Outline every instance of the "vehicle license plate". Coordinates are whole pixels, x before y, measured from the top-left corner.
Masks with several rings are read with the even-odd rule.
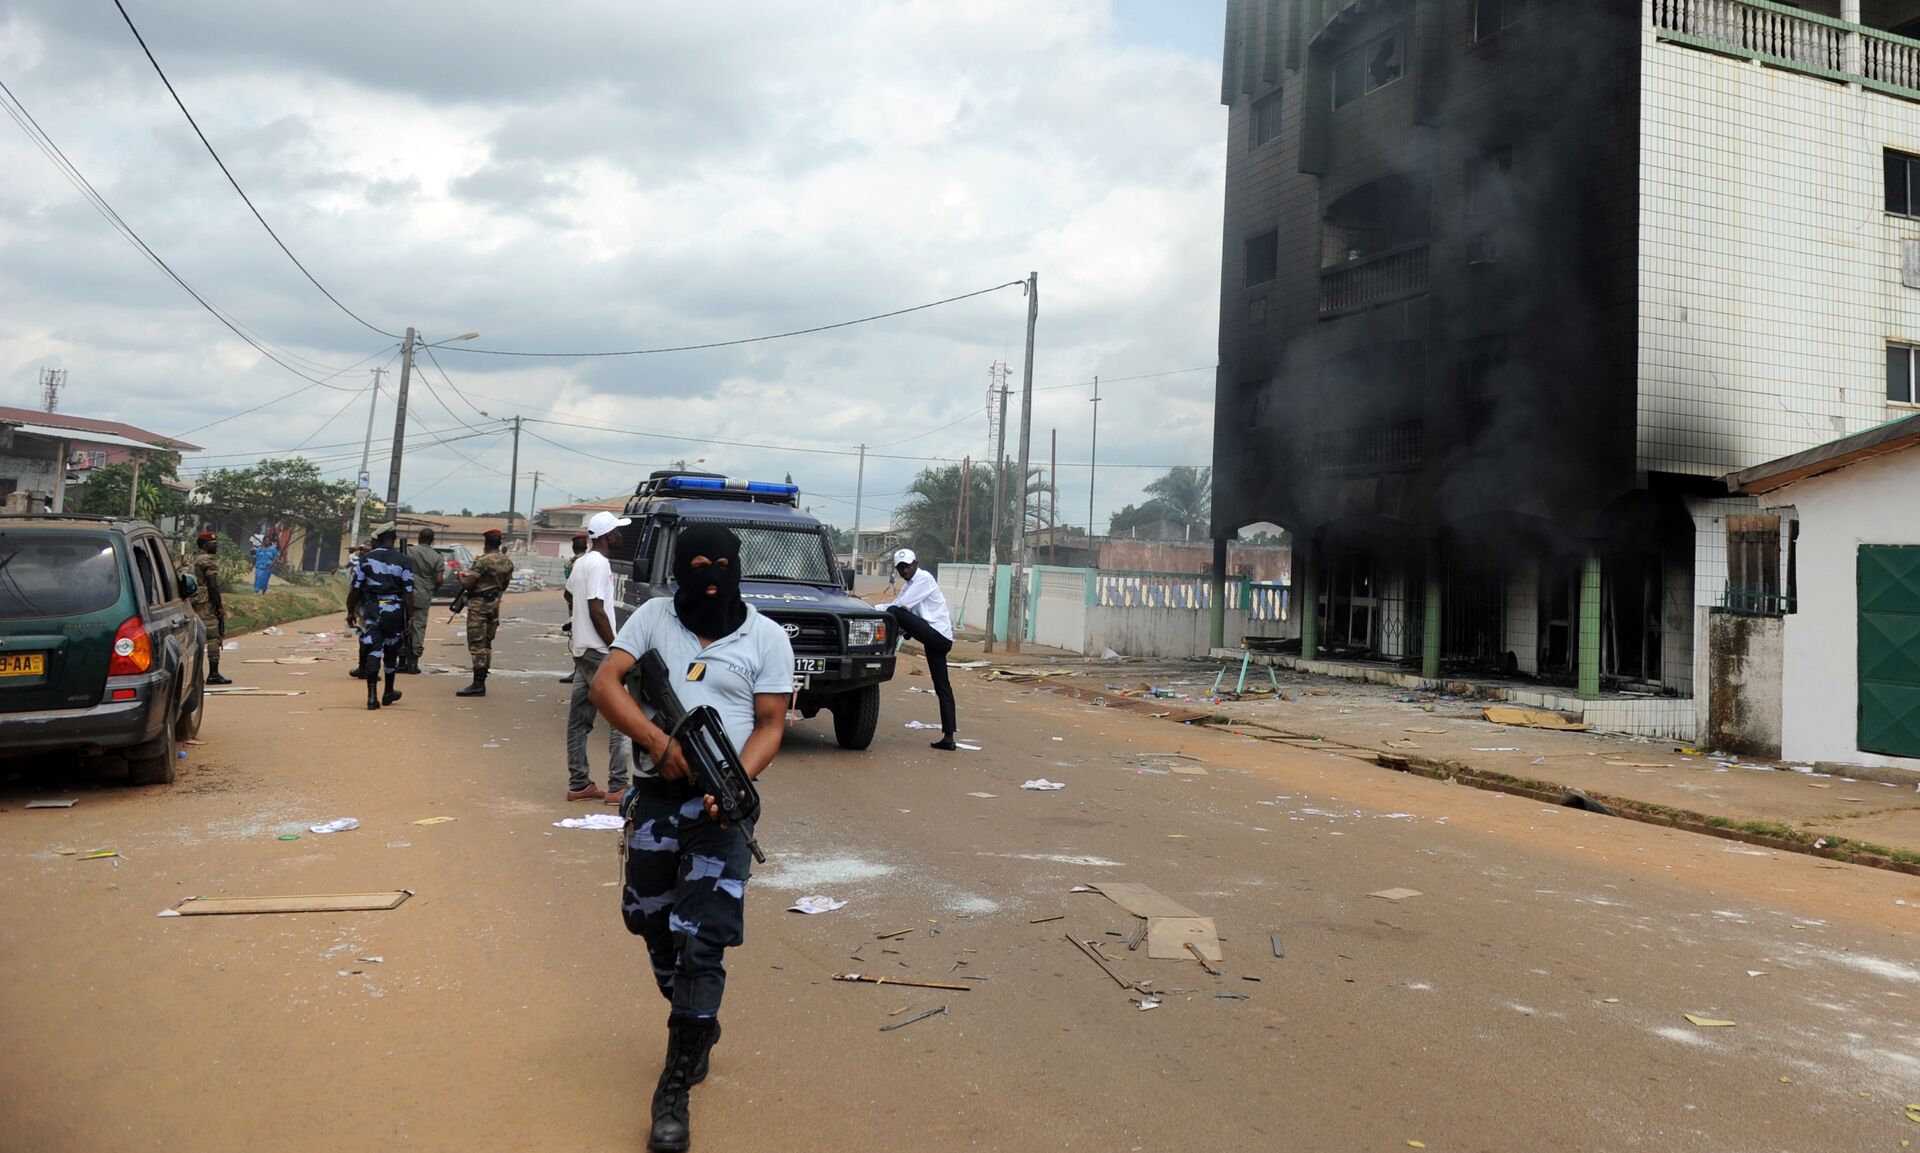
[[[0,677],[19,676],[44,676],[44,664],[45,654],[41,652],[28,652],[26,653],[0,653]]]
[[[828,670],[826,658],[810,657],[808,658],[796,658],[794,662],[794,673],[799,674],[809,674],[824,673]]]

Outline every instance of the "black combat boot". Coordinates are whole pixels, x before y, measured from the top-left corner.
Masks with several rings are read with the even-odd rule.
[[[367,689],[367,708],[373,711],[381,707],[378,695],[379,687],[379,659],[377,655],[367,659],[362,666],[360,675],[365,680]]]
[[[394,687],[396,671],[390,667],[385,676],[385,691],[381,698],[381,704],[389,706],[396,704],[402,697],[402,693]]]
[[[699,1050],[697,1058],[689,1077],[689,1085],[698,1085],[708,1077],[711,1050],[721,1037],[721,1028],[718,1020],[712,1020],[712,1035]]]
[[[689,1093],[696,1064],[703,1062],[717,1035],[717,1022],[685,1017],[669,1017],[669,1041],[665,1064],[652,1103],[653,1120],[647,1148],[654,1153],[683,1153],[690,1148],[690,1126]]]
[[[478,697],[486,695],[486,682],[489,670],[482,668],[475,668],[473,672],[473,680],[468,686],[456,691],[456,697]]]
[[[233,683],[231,680],[221,675],[219,659],[215,656],[210,663],[210,673],[204,682],[208,685],[229,685]]]

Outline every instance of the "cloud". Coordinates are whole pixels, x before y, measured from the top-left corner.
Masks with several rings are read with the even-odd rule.
[[[864,523],[880,523],[926,459],[989,456],[983,412],[989,363],[1009,361],[1018,390],[1026,311],[1018,289],[821,335],[671,356],[575,360],[484,357],[470,347],[565,350],[692,344],[821,325],[1041,274],[1033,458],[1046,460],[1049,430],[1060,430],[1062,504],[1084,517],[1092,390],[1058,386],[1210,364],[1215,350],[1225,115],[1217,102],[1219,3],[848,3],[643,7],[610,2],[218,5],[202,2],[128,7],[205,131],[288,246],[351,308],[392,333],[414,324],[432,341],[479,329],[482,340],[444,348],[409,381],[413,429],[402,493],[426,506],[503,506],[509,446],[492,415],[544,419],[521,444],[521,472],[542,471],[542,499],[628,492],[640,470],[699,455],[724,472],[795,476],[830,520],[852,523],[857,444],[869,444]],[[335,311],[276,250],[200,147],[112,8],[27,0],[0,22],[0,74],[131,226],[204,294],[326,385],[194,434],[212,467],[302,445],[336,477],[356,469],[371,368],[391,361],[394,343]],[[221,327],[111,231],[19,132],[1,124],[0,161],[12,175],[0,197],[0,402],[35,404],[39,367],[68,368],[64,409],[183,433],[304,385]],[[1208,460],[1213,429],[1210,372],[1103,387],[1099,516],[1137,498],[1154,465]],[[777,451],[654,439],[615,429],[820,450]],[[372,471],[383,477],[393,400],[381,398]]]

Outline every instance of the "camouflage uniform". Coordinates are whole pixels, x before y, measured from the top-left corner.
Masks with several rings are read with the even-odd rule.
[[[478,578],[470,589],[467,609],[467,640],[472,666],[477,676],[490,668],[493,641],[498,627],[500,597],[509,585],[514,569],[513,563],[503,552],[482,553],[468,569]]]
[[[206,636],[205,660],[210,675],[217,675],[224,637],[223,606],[220,600],[218,561],[214,555],[199,551],[192,561],[192,573],[198,585],[190,603],[205,626]]]

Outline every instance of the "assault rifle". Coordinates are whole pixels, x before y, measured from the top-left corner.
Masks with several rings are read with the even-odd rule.
[[[457,615],[467,608],[470,597],[470,590],[463,586],[455,595],[449,607],[451,615]]]
[[[675,694],[667,666],[657,650],[646,651],[627,678],[626,687],[636,700],[653,708],[656,723],[667,732],[670,741],[679,741],[696,791],[712,797],[722,823],[740,827],[754,859],[763,864],[767,859],[754,837],[754,826],[761,812],[758,794],[715,709],[705,704],[688,712]]]

